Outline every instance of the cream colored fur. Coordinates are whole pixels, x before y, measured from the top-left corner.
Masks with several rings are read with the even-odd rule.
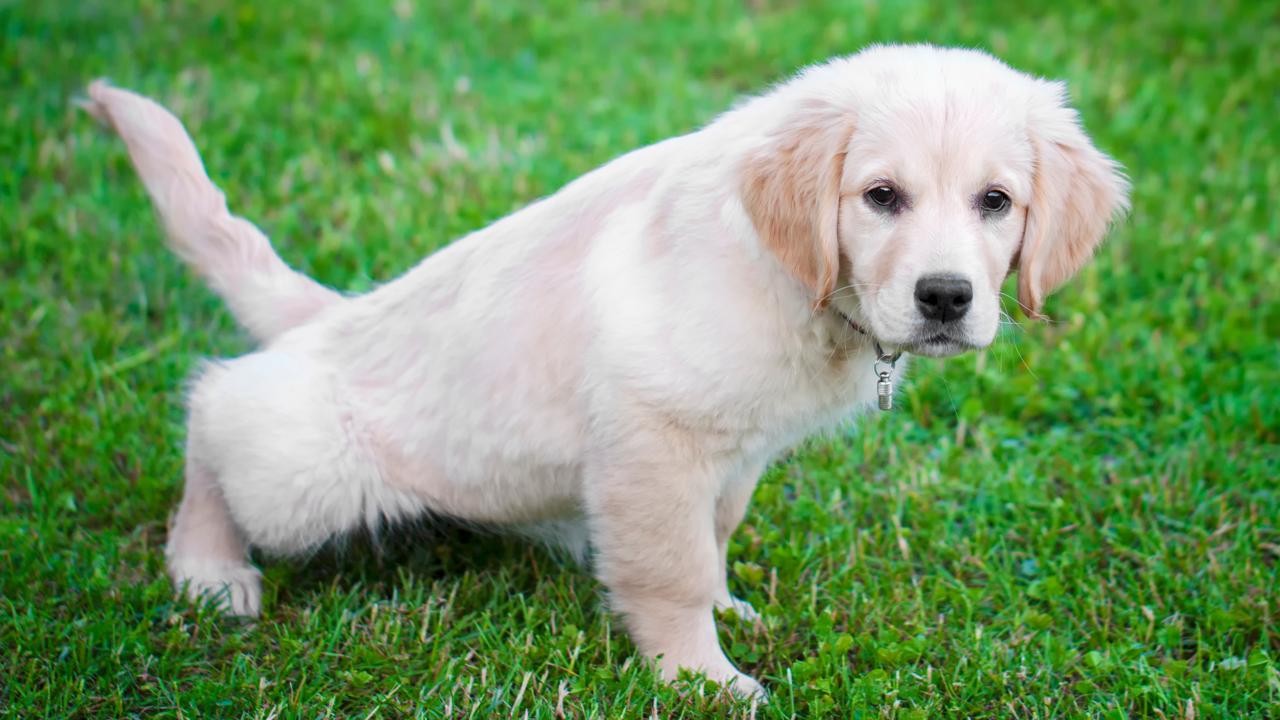
[[[713,609],[731,607],[751,618],[755,612],[728,592],[725,550],[768,460],[809,434],[859,411],[875,399],[872,341],[848,326],[851,318],[887,347],[940,356],[990,344],[998,331],[1000,283],[1020,264],[1019,300],[1030,315],[1038,314],[1045,296],[1084,263],[1125,201],[1127,186],[1115,163],[1092,147],[1064,98],[1064,86],[1026,76],[977,51],[880,46],[809,69],[695,132],[628,153],[543,199],[438,251],[398,279],[360,297],[343,297],[286,267],[252,223],[231,216],[180,122],[151,100],[96,82],[85,105],[123,137],[175,250],[201,272],[263,346],[254,354],[207,364],[190,396],[186,492],[166,546],[170,574],[194,596],[213,596],[234,614],[260,612],[260,575],[246,559],[250,546],[278,555],[305,552],[344,532],[429,513],[558,539],[585,553],[639,648],[671,678],[678,667],[699,670],[748,694],[761,687],[736,669],[719,646]],[[920,277],[939,273],[972,281],[972,308],[945,341],[924,337],[912,290]],[[866,193],[888,181],[909,201],[895,214],[873,206]],[[976,205],[992,186],[1007,192],[1013,207],[996,218]]]

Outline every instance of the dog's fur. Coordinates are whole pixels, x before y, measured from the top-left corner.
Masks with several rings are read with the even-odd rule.
[[[287,268],[253,224],[230,215],[180,122],[156,103],[98,81],[84,105],[123,136],[175,250],[202,274],[264,347],[242,358],[208,363],[191,392],[185,494],[166,546],[169,572],[193,596],[213,596],[236,615],[260,613],[260,574],[246,559],[250,546],[278,555],[305,552],[344,532],[429,513],[557,538],[593,555],[595,570],[638,645],[671,678],[683,666],[752,694],[760,685],[734,668],[718,644],[713,608],[755,614],[726,588],[725,549],[768,460],[806,435],[862,409],[875,398],[874,344],[941,357],[991,344],[999,327],[1001,282],[1018,270],[1018,300],[1027,315],[1038,318],[1044,297],[1084,264],[1126,202],[1128,186],[1115,162],[1094,148],[1065,101],[1065,86],[1020,74],[981,52],[885,45],[814,67],[695,132],[631,152],[516,213],[437,252],[397,280],[360,297],[344,297]],[[944,326],[921,315],[915,286],[931,275],[967,279],[974,289],[967,315]],[[888,185],[902,202],[891,210],[875,205],[868,191]],[[1009,209],[988,213],[979,205],[993,188],[1008,195]]]

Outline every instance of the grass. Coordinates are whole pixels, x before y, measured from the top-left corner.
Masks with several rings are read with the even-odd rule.
[[[770,687],[773,699],[756,717],[923,718],[959,717],[1280,718],[1280,122],[1280,9],[1272,3],[925,3],[621,3],[423,2],[35,0],[0,4],[0,427],[0,716],[33,718],[206,717],[720,717],[751,714],[705,687],[659,688],[607,613],[589,574],[524,543],[447,528],[410,528],[378,546],[360,537],[305,561],[266,563],[266,613],[254,626],[221,620],[172,597],[159,554],[180,489],[184,381],[201,357],[242,354],[251,347],[220,303],[169,254],[121,145],[68,103],[97,75],[159,98],[186,120],[232,207],[262,224],[287,260],[335,287],[357,291],[393,277],[424,255],[628,150],[690,129],[802,65],[880,41],[927,41],[987,48],[1021,69],[1066,80],[1096,142],[1126,164],[1134,181],[1134,210],[1094,262],[1047,305],[1056,322],[1013,330],[986,354],[918,365],[895,411],[809,441],[769,469],[731,549],[732,586],[768,616],[768,633],[723,621],[729,655]]]

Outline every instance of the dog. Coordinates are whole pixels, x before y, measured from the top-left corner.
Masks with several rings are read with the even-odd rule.
[[[231,215],[180,121],[150,100],[97,80],[83,106],[122,136],[174,250],[202,275],[262,347],[244,357],[206,363],[190,389],[184,494],[165,549],[171,579],[193,598],[211,598],[231,614],[260,614],[260,572],[247,561],[249,549],[285,556],[307,552],[344,533],[427,515],[515,530],[586,554],[632,638],[668,680],[689,668],[746,695],[763,695],[762,686],[736,668],[719,645],[714,610],[731,608],[748,620],[758,616],[726,586],[726,548],[767,462],[803,438],[876,402],[881,354],[945,357],[992,344],[1001,323],[1001,283],[1017,271],[1017,302],[1029,318],[1040,318],[1044,299],[1082,266],[1127,207],[1128,183],[1120,167],[1088,139],[1061,83],[1032,78],[979,51],[919,46],[877,46],[818,65],[731,109],[700,130],[627,153],[523,209],[438,251],[397,279],[360,296],[344,296],[288,268],[254,224]]]

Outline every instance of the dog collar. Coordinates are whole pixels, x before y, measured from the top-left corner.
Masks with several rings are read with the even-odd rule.
[[[886,352],[876,338],[840,310],[836,309],[836,313],[845,320],[849,327],[864,336],[871,338],[876,355],[876,360],[873,366],[873,371],[877,377],[877,392],[879,409],[884,411],[891,410],[893,406],[893,386],[890,375],[904,352],[900,349],[893,353]],[[879,369],[882,364],[889,365],[887,370]]]
[[[852,319],[839,310],[837,308],[836,313],[845,320],[849,327],[864,336],[870,337],[870,333],[869,333]]]

